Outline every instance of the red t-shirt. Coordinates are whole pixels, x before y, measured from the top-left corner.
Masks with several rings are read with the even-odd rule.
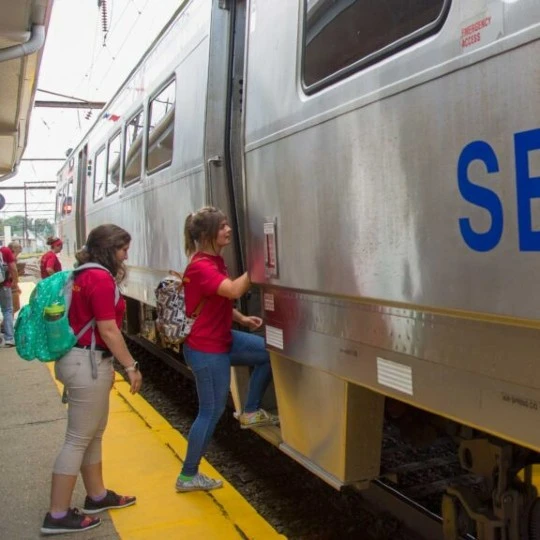
[[[15,258],[11,250],[7,247],[3,246],[4,247],[0,247],[0,251],[5,265],[8,265],[15,262]],[[9,275],[8,279],[4,281],[1,285],[5,287],[11,287],[12,283],[12,276]],[[8,273],[11,274],[11,273],[8,268]]]
[[[196,253],[186,269],[184,276],[184,289],[187,315],[191,315],[203,298],[205,302],[198,316],[186,341],[190,347],[201,352],[214,353],[224,353],[229,352],[232,341],[232,322],[233,304],[232,300],[220,296],[216,294],[218,287],[228,276],[226,265],[222,257]]]
[[[61,271],[62,269],[61,263],[56,255],[53,251],[49,251],[41,257],[40,264],[41,277],[46,278],[50,276],[50,273],[46,270],[49,268],[53,269],[55,273]]]
[[[69,311],[69,319],[70,325],[76,335],[93,317],[96,321],[115,320],[120,329],[125,309],[125,302],[122,296],[115,307],[115,291],[116,285],[113,277],[107,271],[99,269],[87,269],[76,275],[73,286],[72,300]],[[78,340],[79,345],[87,346],[91,345],[91,328]],[[107,348],[107,344],[102,340],[96,325],[95,333],[97,345]]]

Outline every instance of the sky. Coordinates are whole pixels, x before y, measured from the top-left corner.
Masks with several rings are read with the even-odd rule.
[[[41,89],[91,101],[107,101],[126,78],[145,51],[180,5],[180,0],[107,0],[106,33],[103,29],[102,12],[98,7],[98,0],[55,0],[42,59],[38,82],[37,100],[64,99],[44,93]],[[28,144],[16,177],[5,182],[6,186],[23,186],[25,182],[56,182],[56,174],[63,161],[24,161],[33,158],[64,158],[67,149],[75,146],[100,114],[100,110],[93,110],[90,119],[86,119],[87,109],[34,108],[31,117]],[[46,190],[27,190],[28,217],[53,219],[54,192]],[[6,199],[6,204],[0,213],[2,218],[24,213],[24,196],[22,190],[2,191],[0,185],[0,191]]]

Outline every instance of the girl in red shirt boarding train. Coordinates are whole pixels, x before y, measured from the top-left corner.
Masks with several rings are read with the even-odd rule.
[[[253,366],[245,408],[239,419],[242,428],[278,424],[278,418],[260,408],[260,402],[271,379],[270,359],[262,337],[253,334],[231,330],[233,321],[253,331],[262,325],[262,318],[251,316],[245,316],[233,308],[233,301],[246,293],[251,284],[247,273],[234,280],[229,279],[221,251],[231,243],[231,229],[224,214],[216,208],[206,207],[187,217],[185,224],[185,250],[190,261],[184,273],[184,290],[187,315],[198,313],[192,329],[183,346],[184,356],[195,377],[199,402],[198,415],[189,433],[187,455],[181,472],[176,483],[176,490],[180,492],[215,489],[222,486],[222,481],[209,478],[198,472],[199,465],[213,434],[215,427],[225,408],[230,386],[230,365]]]
[[[41,530],[42,534],[57,534],[87,530],[98,526],[102,521],[85,514],[95,514],[104,510],[129,506],[137,502],[135,497],[122,496],[105,488],[102,470],[102,437],[107,424],[109,408],[109,396],[114,378],[112,363],[113,355],[124,368],[129,378],[132,394],[139,391],[142,381],[138,366],[126,347],[120,328],[125,308],[125,301],[116,292],[117,284],[122,282],[126,274],[125,263],[131,239],[130,235],[117,225],[101,225],[91,231],[84,247],[75,255],[79,264],[96,263],[104,267],[81,270],[75,277],[72,292],[72,299],[69,311],[69,323],[76,335],[92,320],[96,320],[95,331],[91,328],[80,337],[75,347],[55,363],[55,376],[66,386],[68,398],[68,420],[65,441],[54,465],[52,479],[50,510],[46,515]],[[78,509],[70,507],[73,490],[80,471],[87,494],[82,514]],[[95,333],[94,363],[91,359],[90,350],[93,333]]]

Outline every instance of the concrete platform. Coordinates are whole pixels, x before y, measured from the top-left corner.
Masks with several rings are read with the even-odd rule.
[[[0,393],[2,397],[0,405],[0,473],[1,477],[0,498],[0,538],[7,540],[28,540],[40,538],[40,528],[49,504],[49,496],[52,467],[64,438],[66,426],[66,409],[54,384],[46,365],[35,362],[26,362],[17,356],[15,349],[0,349]],[[104,512],[103,523],[98,529],[76,534],[81,540],[93,538],[107,539],[120,538],[109,516]],[[82,481],[78,481],[72,504],[82,506],[85,494]]]

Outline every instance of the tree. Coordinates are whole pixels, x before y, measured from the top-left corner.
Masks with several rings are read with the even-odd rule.
[[[3,226],[11,226],[12,235],[15,236],[23,237],[25,217],[21,215],[17,215],[4,219]],[[31,227],[31,219],[28,219],[27,225]]]
[[[54,228],[53,224],[44,218],[37,218],[34,220],[33,229],[36,237],[46,238],[54,234]]]

